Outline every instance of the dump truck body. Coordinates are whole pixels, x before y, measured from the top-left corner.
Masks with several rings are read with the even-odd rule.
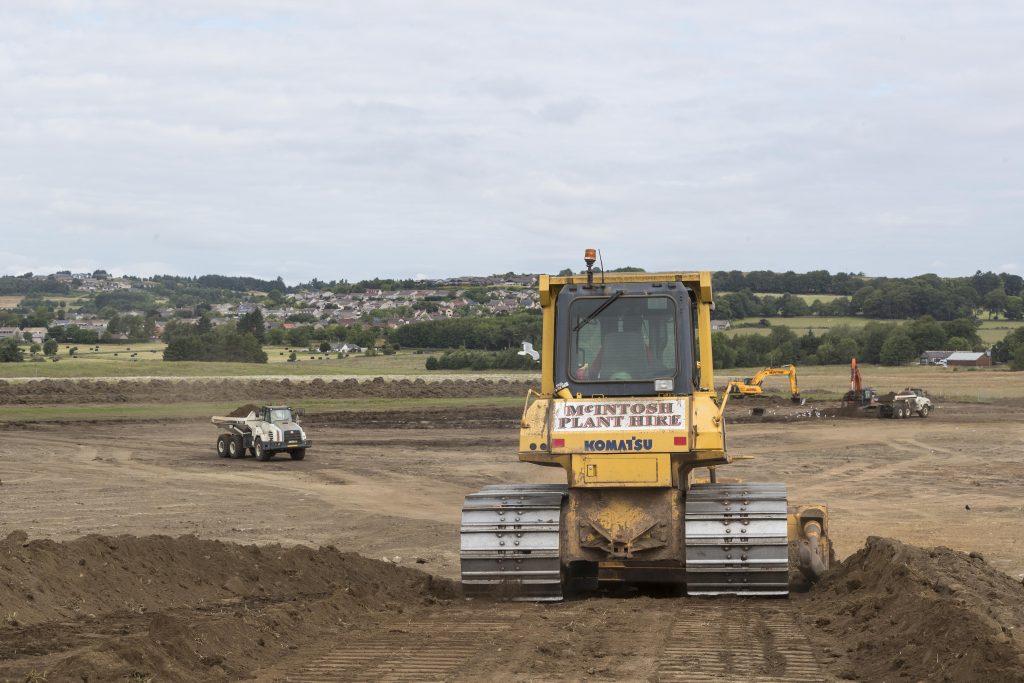
[[[301,460],[312,443],[296,420],[298,412],[286,406],[264,406],[253,410],[244,416],[213,416],[210,421],[219,427],[222,433],[218,437],[216,445],[218,456],[223,457],[244,457],[248,451],[259,460],[269,460],[277,453],[287,452],[293,460]]]

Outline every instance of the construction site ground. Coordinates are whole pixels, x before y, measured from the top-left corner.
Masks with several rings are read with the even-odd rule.
[[[193,419],[6,423],[0,431],[0,680],[93,681],[122,680],[709,680],[1024,681],[1024,404],[943,403],[930,417],[899,420],[831,417],[826,404],[793,406],[782,399],[731,405],[728,442],[732,454],[758,456],[732,464],[727,474],[749,480],[788,482],[791,500],[829,503],[836,552],[845,561],[820,585],[785,599],[692,599],[660,594],[606,594],[554,604],[467,602],[457,597],[458,529],[462,497],[484,485],[505,482],[561,482],[562,471],[521,464],[516,459],[518,409],[507,407],[460,407],[315,414],[305,420],[315,445],[303,462],[217,459],[213,424]]]

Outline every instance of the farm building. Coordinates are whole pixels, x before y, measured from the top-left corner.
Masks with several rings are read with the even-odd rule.
[[[987,367],[992,365],[991,357],[985,352],[973,352],[959,351],[953,353],[946,358],[947,366],[974,367]]]
[[[952,351],[933,350],[923,351],[919,359],[919,365],[934,365],[946,360],[951,355],[955,352]]]

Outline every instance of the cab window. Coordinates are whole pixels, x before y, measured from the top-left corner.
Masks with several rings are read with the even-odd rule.
[[[674,376],[678,373],[676,305],[672,298],[663,296],[620,296],[609,301],[609,297],[595,297],[577,298],[571,303],[569,332],[570,354],[569,372],[575,382],[634,382]]]

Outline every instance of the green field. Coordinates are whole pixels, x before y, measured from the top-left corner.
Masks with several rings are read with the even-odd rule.
[[[798,334],[804,334],[809,330],[819,336],[832,328],[844,325],[856,329],[860,328],[873,320],[855,316],[839,317],[829,317],[807,316],[784,318],[778,317],[766,318],[772,325],[788,327]],[[983,320],[979,332],[982,341],[990,345],[1002,340],[1009,332],[1024,326],[1024,321],[1000,320]],[[742,334],[759,334],[766,335],[771,332],[771,327],[756,326],[761,317],[750,317],[734,321],[730,329],[724,332],[731,337]],[[885,323],[904,323],[909,321],[903,320],[876,320]],[[741,324],[749,324],[753,327],[740,327]]]
[[[840,297],[842,295],[826,294],[795,294],[791,295],[803,300],[808,304],[810,304],[817,300],[823,303],[829,303]],[[780,293],[758,292],[753,295],[760,298],[769,297],[780,297],[784,295]]]
[[[99,345],[99,351],[88,352],[86,347],[80,346],[79,358],[66,356],[66,345],[61,345],[58,362],[49,361],[12,363],[0,363],[0,379],[130,377],[180,377],[189,378],[235,376],[243,377],[260,376],[315,376],[458,375],[471,376],[533,374],[527,371],[501,370],[492,371],[446,370],[440,373],[427,371],[424,366],[429,353],[400,352],[390,356],[376,356],[354,355],[339,359],[332,355],[303,353],[297,362],[287,362],[288,352],[282,347],[265,347],[269,360],[267,364],[193,361],[164,362],[161,358],[162,344],[141,344],[128,346]]]
[[[1024,327],[1024,321],[1010,320],[983,320],[979,331],[979,335],[984,342],[988,344],[993,344],[1004,339],[1011,331]]]
[[[791,328],[798,334],[803,334],[810,330],[819,336],[830,329],[844,325],[854,328],[862,327],[871,320],[858,317],[830,317],[806,316],[805,317],[775,318],[764,318],[770,322],[772,326],[783,326]],[[761,327],[757,324],[762,318],[758,317],[750,317],[733,321],[732,326],[725,333],[731,336],[741,334],[768,334],[772,331],[770,327]],[[744,324],[749,324],[753,327],[739,327]]]
[[[119,404],[40,406],[4,406],[0,411],[0,422],[37,422],[93,420],[113,420],[129,418],[137,420],[154,419],[181,419],[192,418],[208,420],[210,416],[226,414],[237,407],[237,403],[199,402],[182,402],[165,404]],[[293,407],[302,408],[309,414],[332,412],[370,412],[437,409],[468,407],[522,407],[524,397],[387,399],[366,397],[349,399],[320,399],[296,400],[289,402]]]

